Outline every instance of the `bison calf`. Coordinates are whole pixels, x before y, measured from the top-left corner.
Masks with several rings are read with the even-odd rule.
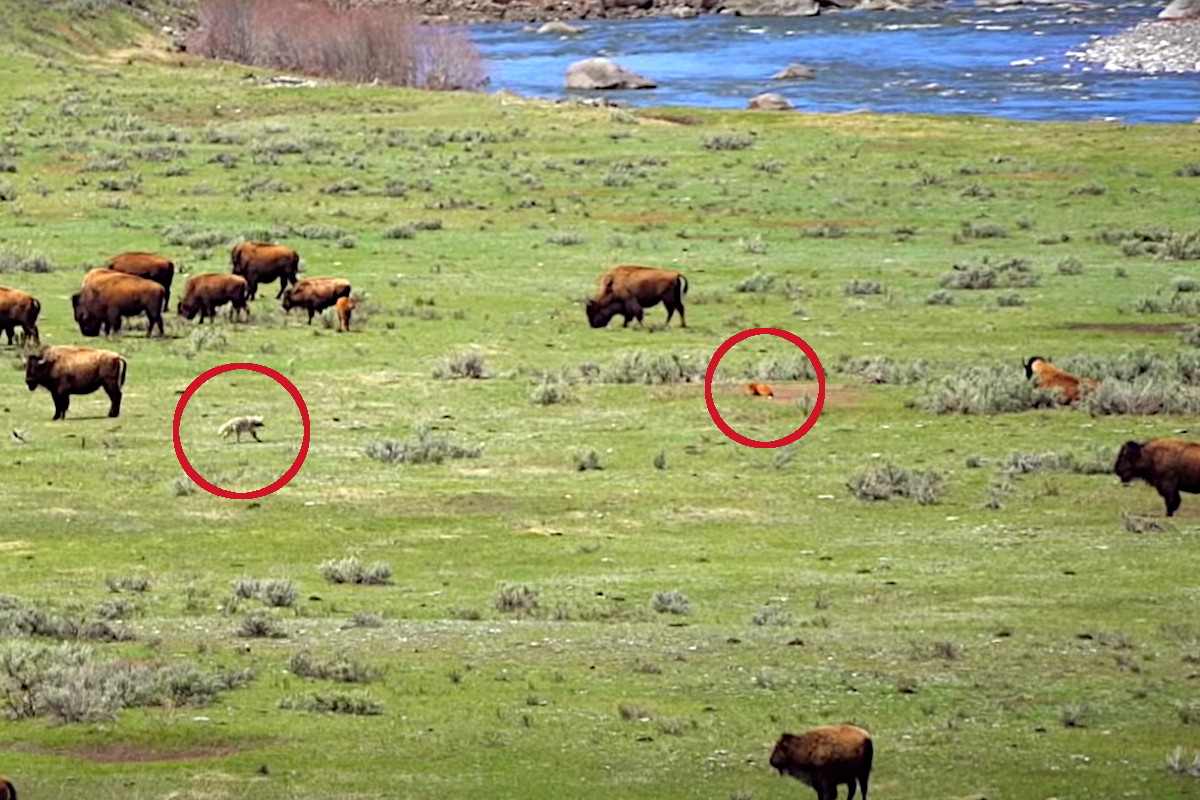
[[[761,383],[749,383],[747,386],[747,390],[750,395],[773,398],[773,388],[767,384]]]
[[[817,728],[799,736],[783,733],[772,754],[770,764],[782,774],[789,774],[815,790],[819,800],[837,800],[837,785],[846,784],[849,788],[848,800],[854,798],[856,782],[861,789],[863,800],[867,798],[869,776],[873,759],[873,741],[864,729],[849,725],[835,725]]]
[[[299,281],[283,294],[282,308],[289,313],[292,308],[298,307],[307,309],[309,314],[308,323],[311,324],[315,314],[335,304],[339,298],[349,297],[352,288],[348,281],[338,278],[313,278]]]
[[[23,291],[0,286],[0,329],[6,332],[9,346],[13,344],[15,328],[21,326],[26,340],[39,341],[39,334],[36,322],[41,308],[39,301],[31,295]]]
[[[40,385],[50,390],[55,406],[54,420],[64,419],[69,406],[69,395],[87,395],[103,387],[112,402],[108,417],[119,416],[127,364],[123,357],[111,351],[69,346],[52,346],[45,349],[41,355],[30,356],[26,363],[26,382],[29,390],[34,391]]]
[[[209,273],[190,277],[186,285],[184,294],[177,307],[178,313],[191,320],[199,313],[201,325],[206,317],[215,321],[216,309],[227,303],[231,304],[229,315],[233,321],[236,312],[244,312],[248,319],[249,311],[246,303],[248,298],[248,285],[245,279],[237,275]]]
[[[1044,389],[1060,391],[1062,399],[1064,404],[1070,404],[1080,399],[1080,386],[1084,387],[1090,390],[1097,387],[1097,382],[1090,378],[1075,376],[1052,364],[1042,357],[1034,356],[1024,363],[1027,379],[1036,376],[1038,385]]]
[[[686,327],[685,313],[682,298],[689,288],[686,279],[677,271],[637,266],[617,266],[603,273],[598,280],[597,296],[586,303],[586,312],[592,328],[604,328],[617,313],[624,317],[624,328],[634,318],[642,325],[644,316],[643,309],[662,302],[668,310],[666,325],[670,322],[675,312],[679,312],[682,327]]]
[[[1154,438],[1143,444],[1128,440],[1119,452],[1114,471],[1125,485],[1138,478],[1154,487],[1165,500],[1167,517],[1173,516],[1181,504],[1180,492],[1200,493],[1200,445],[1180,439]]]
[[[349,332],[352,310],[357,307],[357,301],[351,297],[340,297],[336,303],[336,308],[338,320],[338,330],[341,332]]]

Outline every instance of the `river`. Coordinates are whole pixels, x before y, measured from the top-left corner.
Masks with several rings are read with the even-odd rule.
[[[813,17],[738,17],[711,15],[689,20],[664,19],[583,21],[586,31],[578,36],[534,35],[519,24],[474,25],[469,31],[489,64],[492,90],[503,88],[531,97],[565,98],[565,70],[573,60],[603,55],[658,82],[658,89],[602,93],[630,106],[679,106],[744,108],[748,98],[763,91],[779,91],[801,111],[976,115],[1043,121],[1118,120],[1128,122],[1191,122],[1200,117],[1200,74],[1135,74],[1106,71],[1102,65],[1083,62],[1076,55],[1092,36],[1113,34],[1154,16],[1162,5],[1143,2],[1095,2],[1074,13],[1047,6],[1005,6],[994,9],[964,5],[910,12],[835,12]],[[814,80],[776,82],[768,77],[794,61],[816,69]]]

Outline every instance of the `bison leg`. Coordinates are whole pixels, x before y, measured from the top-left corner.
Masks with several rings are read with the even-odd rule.
[[[1166,516],[1172,517],[1181,504],[1181,497],[1177,488],[1173,485],[1168,485],[1160,488],[1160,492],[1166,503]]]
[[[8,345],[12,346],[14,338],[15,328],[14,326],[5,326],[3,329],[7,335],[8,341]]]
[[[850,778],[848,784],[849,788],[849,792],[847,796],[846,800],[853,800],[855,794],[856,786],[856,782],[854,778]]]
[[[52,393],[52,397],[55,405],[55,414],[52,420],[57,420],[64,419],[69,406],[69,396],[65,394]]]
[[[310,307],[308,310],[309,317],[308,318],[308,324],[311,325],[315,314],[314,308]]]
[[[280,279],[280,288],[277,294],[276,299],[280,299],[283,295],[286,290],[288,283],[287,276],[283,275]]]
[[[116,386],[106,386],[105,390],[110,399],[110,409],[108,416],[114,418],[119,416],[122,397],[122,393],[120,387]]]
[[[35,323],[31,325],[23,325],[25,336],[27,341],[31,336],[35,343],[40,343],[40,333]]]

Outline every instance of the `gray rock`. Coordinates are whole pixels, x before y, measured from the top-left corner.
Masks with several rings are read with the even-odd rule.
[[[545,23],[536,29],[535,33],[540,34],[551,34],[572,35],[582,33],[586,28],[571,25],[565,22],[555,20]]]
[[[566,88],[588,90],[649,89],[657,87],[655,82],[625,68],[606,58],[590,58],[570,64],[566,72]]]
[[[1158,19],[1183,19],[1191,17],[1200,16],[1200,0],[1172,0],[1166,8],[1158,14]]]
[[[769,92],[756,95],[750,99],[748,105],[748,109],[761,110],[792,110],[794,107],[787,99],[776,93]]]
[[[816,16],[820,11],[818,0],[727,0],[724,6],[724,12],[742,16]]]
[[[787,67],[771,76],[773,80],[813,79],[815,76],[815,71],[810,67],[798,63],[788,64]]]
[[[699,13],[696,9],[688,5],[677,5],[672,7],[670,12],[672,16],[678,19],[688,19],[695,18]]]

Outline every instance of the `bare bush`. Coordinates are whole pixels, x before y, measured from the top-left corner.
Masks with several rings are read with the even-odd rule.
[[[189,50],[212,58],[360,83],[378,82],[391,85],[440,90],[479,90],[488,82],[482,58],[464,31],[452,28],[420,25],[411,9],[400,5],[349,6],[307,0],[201,0],[197,15],[199,23],[188,41]]]

